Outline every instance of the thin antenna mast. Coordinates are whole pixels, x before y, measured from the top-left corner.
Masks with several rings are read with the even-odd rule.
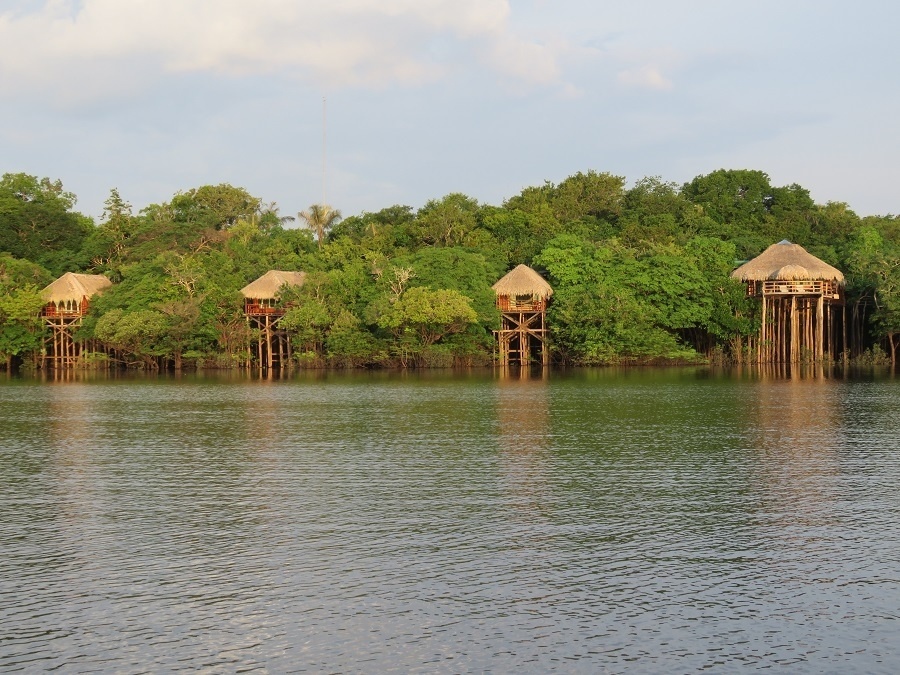
[[[325,206],[327,204],[326,199],[326,167],[327,147],[326,143],[327,137],[327,99],[323,95],[322,104],[323,102],[322,114],[323,118],[322,123],[323,130],[322,147],[322,205]]]

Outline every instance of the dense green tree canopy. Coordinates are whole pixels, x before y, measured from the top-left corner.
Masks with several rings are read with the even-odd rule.
[[[419,207],[396,205],[343,219],[332,207],[313,205],[294,219],[280,216],[278,206],[228,184],[202,186],[177,193],[167,202],[148,205],[135,214],[125,197],[112,188],[98,225],[73,210],[77,200],[57,180],[7,172],[0,181],[0,358],[37,354],[42,344],[39,289],[64,271],[106,274],[115,285],[95,301],[78,337],[100,339],[125,363],[155,364],[199,361],[232,364],[245,359],[255,334],[242,315],[241,288],[271,269],[307,271],[303,287],[282,289],[286,312],[280,325],[291,331],[294,352],[303,363],[345,365],[490,363],[499,315],[491,285],[517,264],[527,263],[544,275],[555,290],[548,314],[555,360],[576,363],[702,359],[713,353],[739,353],[744,339],[758,329],[753,308],[742,285],[729,279],[733,267],[782,239],[792,240],[845,272],[862,346],[882,343],[895,357],[900,341],[900,221],[892,216],[860,218],[843,202],[814,203],[803,186],[775,186],[763,171],[721,169],[680,185],[655,177],[641,178],[628,188],[623,177],[594,171],[578,172],[562,181],[527,187],[497,207],[454,192]]]
[[[57,273],[62,273],[68,267],[81,267],[84,262],[79,255],[81,245],[93,228],[93,223],[86,217],[73,211],[75,196],[63,189],[61,182],[20,173],[14,174],[6,173],[0,180],[0,251],[41,264]]]
[[[39,348],[42,341],[41,322],[39,318],[39,312],[44,303],[38,290],[49,281],[50,276],[46,269],[27,261],[17,259],[6,253],[0,253],[0,360],[8,365],[13,358]]]

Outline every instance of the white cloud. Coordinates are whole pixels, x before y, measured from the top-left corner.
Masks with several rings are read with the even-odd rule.
[[[558,82],[560,77],[560,69],[551,47],[522,41],[506,35],[503,39],[495,40],[491,45],[489,56],[489,63],[500,72],[513,76],[523,81],[544,84],[552,84]]]
[[[277,72],[333,87],[354,86],[412,85],[440,78],[454,63],[442,62],[427,50],[433,40],[450,40],[452,49],[446,60],[462,53],[505,76],[530,84],[553,84],[561,77],[555,49],[517,36],[510,27],[510,0],[254,0],[51,0],[47,0],[37,12],[0,14],[0,97],[10,97],[23,90],[33,93],[50,88],[63,96],[95,96],[138,87],[138,82],[172,73],[211,72],[232,76]]]
[[[664,76],[660,70],[656,67],[651,65],[640,66],[622,71],[617,75],[617,81],[623,85],[658,90],[671,90],[673,86],[672,82]]]

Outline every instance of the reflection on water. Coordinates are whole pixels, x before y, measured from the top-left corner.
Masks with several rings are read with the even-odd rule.
[[[793,518],[802,518],[803,513],[821,513],[826,517],[832,510],[830,501],[834,493],[835,484],[840,475],[839,450],[843,441],[842,434],[845,424],[842,418],[841,385],[833,381],[805,380],[795,375],[789,379],[772,381],[759,389],[754,401],[755,413],[754,425],[759,435],[756,443],[759,451],[768,456],[768,461],[760,463],[768,493],[778,509],[791,510]]]
[[[548,395],[549,377],[548,369],[508,368],[501,371],[496,389],[496,412],[501,453],[499,458],[501,470],[510,502],[516,506],[512,516],[519,512],[525,522],[538,522],[542,507],[547,502],[548,482],[547,452],[550,446],[549,401]]]
[[[84,377],[54,384],[12,379],[0,384],[0,542],[0,670],[121,672],[189,670],[687,672],[775,668],[791,672],[894,672],[900,664],[895,638],[900,600],[900,487],[898,388],[896,380],[752,371],[724,374],[702,369],[445,374],[302,374],[284,379]]]

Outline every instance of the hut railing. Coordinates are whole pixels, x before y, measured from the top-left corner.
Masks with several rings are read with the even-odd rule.
[[[502,311],[542,312],[546,310],[546,302],[544,299],[524,298],[519,298],[507,296],[497,296],[497,307]]]
[[[276,316],[280,316],[285,314],[287,310],[295,306],[295,303],[276,304],[272,304],[247,301],[245,304],[245,314],[263,316],[263,315]]]
[[[821,295],[827,298],[840,299],[840,291],[838,286],[834,281],[814,280],[767,280],[760,282],[752,282],[748,284],[748,295],[752,296],[767,295],[765,296],[777,295],[790,296],[805,295],[816,296]]]
[[[56,303],[52,302],[48,303],[41,309],[41,318],[60,318],[81,317],[87,314],[89,307],[89,303],[87,299],[83,299],[80,303],[69,301],[65,303]]]

